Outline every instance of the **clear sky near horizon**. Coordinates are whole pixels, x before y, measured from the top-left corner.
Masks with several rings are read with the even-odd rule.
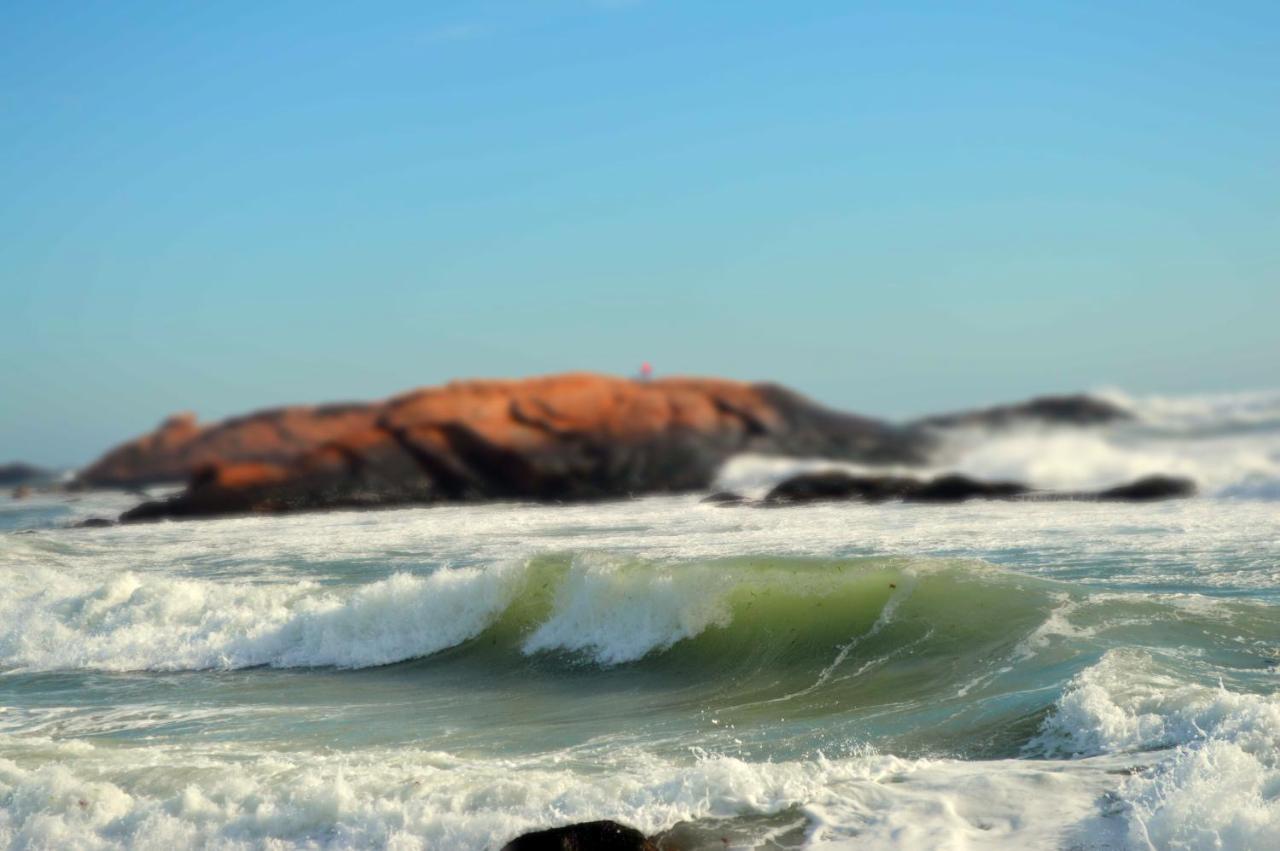
[[[779,380],[835,406],[892,416],[1110,384],[1138,392],[1220,391],[1280,385],[1280,3],[1154,3],[545,2],[311,3],[5,3],[0,13],[0,456],[57,464],[79,463],[181,408],[212,418],[275,403],[369,398],[462,376],[514,376],[578,368],[627,374],[648,359],[657,371]]]

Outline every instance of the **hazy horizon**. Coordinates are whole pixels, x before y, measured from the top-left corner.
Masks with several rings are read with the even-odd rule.
[[[655,2],[392,3],[370,10],[291,3],[235,10],[155,4],[11,6],[0,12],[0,312],[6,319],[0,342],[0,459],[73,466],[185,409],[209,420],[274,404],[373,399],[450,379],[588,370],[628,375],[647,359],[657,372],[779,381],[832,406],[888,418],[1113,385],[1134,393],[1221,392],[1275,387],[1280,247],[1280,55],[1272,45],[1280,8],[1263,2],[1199,9],[1147,4],[964,5],[739,4],[730,10]]]

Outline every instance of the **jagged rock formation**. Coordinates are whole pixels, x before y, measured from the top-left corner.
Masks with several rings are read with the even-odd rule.
[[[905,464],[922,462],[931,440],[922,432],[826,409],[782,387],[720,380],[675,378],[643,382],[590,374],[572,374],[516,381],[468,381],[415,391],[376,405],[281,409],[232,420],[203,430],[188,421],[167,424],[161,431],[120,447],[84,473],[91,481],[139,482],[158,472],[173,473],[184,463],[195,468],[187,490],[171,500],[145,504],[123,515],[124,520],[246,512],[492,499],[585,500],[706,489],[723,462],[736,453],[749,452]],[[160,463],[148,464],[148,452],[156,452]]]

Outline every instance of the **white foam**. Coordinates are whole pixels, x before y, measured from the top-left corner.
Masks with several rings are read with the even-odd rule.
[[[332,666],[354,668],[373,666],[426,656],[478,636],[511,606],[536,567],[534,562],[501,562],[485,567],[443,569],[424,575],[399,574],[362,584],[329,587],[313,581],[264,583],[169,578],[126,571],[98,580],[75,579],[58,570],[45,569],[0,593],[0,669],[180,670]],[[564,572],[537,576],[542,585],[552,584],[551,606],[522,641],[525,654],[558,651],[581,653],[603,666],[633,661],[732,622],[732,595],[751,591],[821,596],[858,573],[809,572],[801,583],[785,566],[775,570],[734,570],[714,562],[656,563],[600,553],[575,555]]]
[[[856,475],[905,475],[921,477],[958,473],[982,480],[1011,480],[1044,490],[1084,491],[1114,486],[1155,474],[1189,477],[1208,495],[1269,499],[1280,496],[1280,437],[1269,433],[1194,439],[1171,437],[1139,439],[1122,431],[1049,428],[1031,425],[995,431],[966,429],[947,431],[932,463],[923,467],[874,467],[815,459],[796,459],[746,455],[731,459],[718,474],[715,487],[757,497],[789,476],[834,469]]]
[[[628,662],[698,635],[711,626],[727,626],[732,618],[728,595],[738,581],[726,571],[696,564],[673,568],[642,563],[630,568],[615,558],[590,555],[576,558],[566,578],[558,586],[551,615],[523,642],[526,653],[554,650],[585,651],[602,664]]]
[[[0,667],[30,670],[89,668],[114,671],[317,666],[366,667],[426,655],[475,637],[507,607],[517,589],[518,572],[499,565],[486,569],[470,568],[440,571],[424,577],[399,574],[365,585],[330,591],[313,582],[263,584],[166,578],[123,572],[99,583],[78,581],[58,571],[44,571],[42,587],[32,593],[0,596]]]
[[[1089,824],[1097,796],[1112,782],[1106,765],[1017,760],[970,763],[951,760],[906,760],[867,752],[843,758],[757,763],[717,755],[671,762],[634,749],[594,755],[599,770],[575,769],[557,759],[469,760],[415,748],[346,753],[244,753],[212,747],[175,751],[159,747],[115,748],[0,737],[0,799],[0,845],[16,848],[169,849],[314,849],[319,848],[492,849],[521,832],[576,821],[610,817],[653,834],[678,822],[794,812],[805,824],[806,844],[813,848],[904,849],[972,847],[1014,849],[1059,847]]]
[[[854,474],[897,474],[929,476],[955,472],[986,480],[1014,480],[1037,488],[1068,491],[1106,488],[1158,473],[1192,478],[1207,495],[1280,500],[1280,391],[1181,397],[1129,396],[1115,389],[1095,394],[1131,412],[1137,422],[1085,428],[1028,421],[993,429],[973,425],[938,431],[940,443],[928,465],[916,468],[837,463],[822,459],[794,459],[749,455],[731,459],[718,474],[716,488],[757,496],[789,476],[824,470],[841,470]]]
[[[1264,390],[1228,393],[1171,396],[1130,394],[1117,388],[1105,388],[1090,394],[1118,405],[1147,425],[1178,430],[1197,430],[1273,424],[1280,424],[1280,390]]]
[[[1124,781],[1118,792],[1129,808],[1131,843],[1138,848],[1245,849],[1280,847],[1280,695],[1243,693],[1197,684],[1163,671],[1147,653],[1135,650],[1113,650],[1077,677],[1032,748],[1073,755],[1160,751],[1149,757],[1153,765]]]

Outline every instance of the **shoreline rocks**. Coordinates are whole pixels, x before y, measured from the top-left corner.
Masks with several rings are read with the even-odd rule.
[[[781,506],[834,501],[857,501],[876,503],[892,500],[938,504],[957,503],[975,499],[1031,501],[1114,501],[1137,502],[1190,497],[1196,493],[1195,483],[1189,479],[1159,475],[1148,476],[1119,486],[1097,491],[1070,492],[1036,491],[1021,483],[1004,481],[986,482],[955,474],[926,479],[897,476],[861,476],[838,471],[822,471],[794,476],[778,484],[766,494],[760,504],[768,506]]]
[[[169,499],[146,502],[121,515],[121,522],[223,515],[505,500],[561,503],[708,490],[722,464],[735,454],[752,453],[910,467],[924,464],[946,429],[960,427],[1001,428],[1025,421],[1082,426],[1130,419],[1129,413],[1109,402],[1084,395],[1039,397],[1023,403],[925,418],[901,425],[831,410],[778,385],[694,378],[643,381],[586,373],[572,373],[520,380],[461,381],[412,391],[381,402],[274,408],[203,426],[189,412],[170,417],[155,431],[118,446],[80,472],[74,486],[135,488],[163,482],[186,481],[186,489]],[[1193,483],[1144,482],[1090,494],[1043,494],[1016,482],[983,482],[953,474],[932,479],[816,473],[794,477],[778,485],[763,501],[768,505],[834,500],[952,503],[970,499],[1085,499],[1148,500],[1190,495]],[[705,501],[727,505],[748,502],[735,494],[710,494]]]
[[[584,373],[511,381],[468,381],[415,391],[375,405],[277,409],[200,429],[191,418],[170,419],[159,431],[118,448],[84,471],[86,482],[138,482],[194,464],[186,491],[166,501],[146,503],[122,515],[122,521],[244,513],[493,500],[567,502],[706,490],[723,462],[737,453],[757,453],[909,465],[923,463],[934,440],[922,431],[831,410],[777,385],[690,378],[638,381]]]

